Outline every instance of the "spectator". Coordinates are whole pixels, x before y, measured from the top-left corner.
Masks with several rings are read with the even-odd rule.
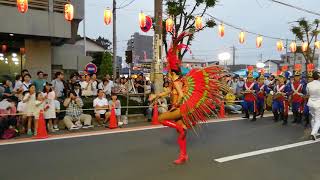
[[[242,106],[240,105],[236,105],[234,101],[236,100],[236,97],[232,91],[232,90],[226,94],[225,97],[226,104],[225,107],[226,110],[230,110],[231,112],[232,113],[239,114],[243,113],[241,112]]]
[[[23,93],[24,92],[28,91],[29,87],[31,84],[31,75],[29,74],[25,74],[23,77],[23,87],[22,85],[23,89]]]
[[[18,99],[21,100],[22,100],[23,96],[23,94],[22,94],[24,89],[23,88],[22,77],[21,75],[17,75],[15,79],[15,83],[14,85],[13,92]]]
[[[10,98],[16,102],[19,100],[14,96],[12,95],[14,95],[12,89],[12,82],[9,80],[4,80],[2,84],[4,89],[4,91],[2,95],[3,99],[7,98],[11,97]]]
[[[36,95],[36,99],[34,105],[34,110],[33,114],[34,118],[34,135],[37,135],[38,123],[40,117],[40,113],[42,110],[44,114],[44,112],[48,107],[45,102],[45,99],[42,93],[43,92],[37,92]]]
[[[105,96],[103,91],[104,90],[100,89],[98,91],[98,97],[94,99],[93,104],[94,109],[95,107],[95,117],[98,123],[98,126],[102,126],[105,123],[106,123],[110,116],[110,113],[108,109],[109,109],[109,105],[108,100],[103,96]],[[103,123],[101,123],[101,119],[105,120],[104,121]]]
[[[92,86],[93,96],[97,96],[97,93],[99,81],[98,82],[97,77],[95,73],[94,72],[91,76]]]
[[[126,83],[126,79],[125,78],[121,78],[120,80],[120,84],[119,89],[120,87],[120,93],[122,94],[126,94],[127,92],[127,88],[125,84]]]
[[[146,85],[144,87],[144,93],[146,94],[150,94],[151,92],[151,85],[150,81],[146,81]]]
[[[7,139],[12,138],[16,135],[16,131],[15,129],[17,124],[17,120],[15,116],[16,112],[16,107],[15,103],[8,98],[9,99],[3,99],[0,103],[0,137]],[[8,134],[5,133],[11,130],[12,131],[14,135],[12,136],[10,136],[11,132],[10,134],[6,133]],[[5,114],[11,114],[9,115],[3,115]]]
[[[55,94],[59,101],[62,102],[64,97],[64,92],[65,88],[63,80],[64,80],[64,74],[61,72],[56,72],[55,74],[55,78],[52,82],[53,89],[55,92]]]
[[[146,116],[149,123],[150,122],[152,118],[153,114],[154,102],[153,104],[155,97],[155,95],[154,94],[150,94],[148,99],[149,103],[149,107],[146,112]],[[166,98],[162,97],[163,98],[160,98],[156,101],[158,106],[158,113],[161,114],[168,111],[168,106]]]
[[[143,76],[141,75],[140,74],[136,80],[135,87],[136,88],[137,88],[138,93],[144,93],[144,85]]]
[[[81,128],[89,128],[93,127],[91,124],[92,117],[90,115],[84,114],[82,110],[83,104],[83,103],[80,97],[78,97],[76,93],[73,91],[72,91],[68,93],[68,95],[63,104],[66,108],[66,115],[63,120],[66,126],[69,130],[73,130]],[[83,122],[83,126],[82,124]]]
[[[44,78],[44,73],[42,71],[38,71],[37,74],[38,78],[32,82],[34,83],[36,88],[36,92],[42,92],[46,83],[45,79]]]
[[[111,97],[111,93],[113,86],[113,82],[109,80],[107,79],[109,78],[105,78],[102,83],[99,84],[99,89],[102,89],[104,92],[107,98],[110,97]]]
[[[105,78],[109,81],[112,87],[113,87],[113,83],[115,83],[110,79],[110,75],[108,74],[106,74]]]
[[[56,117],[56,114],[55,109],[56,111],[55,104],[55,93],[52,89],[52,85],[48,83],[46,83],[46,84],[43,91],[43,95],[45,98],[47,106],[48,104],[48,108],[44,113],[44,117],[48,123],[48,129],[50,132],[54,132],[59,130],[58,125],[58,121]]]
[[[68,88],[69,90],[73,90],[74,89],[74,85],[79,82],[76,81],[78,81],[78,77],[74,72],[70,77],[69,83],[68,84]]]
[[[87,96],[91,96],[93,95],[93,91],[92,82],[89,75],[84,75],[84,77],[85,81],[80,82],[80,84],[82,92],[82,96],[89,97]]]
[[[36,94],[35,86],[36,85],[32,84],[30,85],[29,86],[29,92],[26,92],[23,98],[23,103],[25,103],[25,105],[23,109],[23,113],[27,114],[26,115],[27,121],[27,129],[28,129],[27,133],[28,135],[32,135],[32,130],[31,130],[33,118],[34,118],[33,113],[35,108]],[[36,127],[36,123],[34,121],[34,127]],[[36,129],[34,129],[34,134],[36,134]]]
[[[73,92],[74,90],[79,98],[80,97],[82,96],[82,92],[81,87],[79,83],[76,83],[74,86]]]
[[[111,111],[113,107],[115,110],[116,117],[119,125],[120,126],[124,123],[120,122],[121,118],[121,104],[120,100],[117,99],[117,95],[116,94],[112,94],[111,99],[109,102],[109,108]]]
[[[245,82],[244,81],[243,77],[240,77],[238,83],[237,81],[236,92],[236,96],[240,97],[241,95],[242,97],[241,91],[243,90]]]
[[[120,80],[118,77],[115,81],[114,85],[113,83],[112,93],[114,93],[119,94],[120,92]]]
[[[21,76],[24,77],[24,75],[29,74],[29,71],[27,69],[23,69],[21,72]]]

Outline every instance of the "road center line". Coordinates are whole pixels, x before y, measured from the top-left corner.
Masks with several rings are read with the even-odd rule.
[[[265,149],[249,152],[236,155],[229,156],[216,159],[213,160],[220,163],[222,163],[239,159],[247,158],[248,157],[255,156],[263,154],[265,154],[273,152],[281,151],[287,149],[303,146],[320,142],[320,139],[316,140],[317,141],[312,140],[304,141],[296,143],[280,146]]]

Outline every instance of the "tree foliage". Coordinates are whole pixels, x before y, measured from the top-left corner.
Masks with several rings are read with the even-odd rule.
[[[112,57],[111,53],[107,52],[105,52],[104,54],[103,52],[102,59],[101,63],[99,67],[99,71],[98,73],[99,77],[103,77],[107,74],[112,75],[113,71],[112,72],[113,68],[112,70],[113,65],[112,61]]]
[[[302,52],[304,57],[306,60],[306,64],[313,63],[315,54],[315,46],[313,46],[316,41],[318,40],[318,36],[320,32],[319,26],[320,22],[320,20],[319,19],[315,19],[313,22],[309,22],[304,18],[298,20],[296,25],[291,27],[291,32],[296,36],[297,40],[302,42],[303,43],[308,43],[308,48],[306,52]]]
[[[97,44],[98,43],[103,47],[105,48],[103,49],[110,50],[111,50],[112,42],[110,40],[100,36],[96,39]]]
[[[166,12],[168,16],[171,16],[174,22],[174,32],[166,32],[166,25],[164,20],[162,25],[163,29],[162,28],[163,36],[163,43],[167,54],[168,50],[168,45],[166,41],[167,36],[170,35],[175,39],[181,32],[185,31],[194,32],[192,33],[198,32],[206,28],[213,28],[216,24],[213,19],[207,19],[202,29],[198,30],[195,29],[195,16],[199,16],[203,17],[206,13],[209,8],[213,8],[216,4],[218,0],[165,0]],[[194,36],[194,34],[185,38],[186,40],[186,45],[190,46]],[[180,59],[184,56],[187,51],[186,48],[179,53]]]

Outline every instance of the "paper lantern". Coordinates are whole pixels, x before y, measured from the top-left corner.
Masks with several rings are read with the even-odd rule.
[[[256,39],[256,47],[259,48],[261,47],[263,39],[262,36],[258,36]]]
[[[72,21],[74,17],[74,9],[73,5],[69,3],[70,4],[66,4],[64,7],[64,11],[65,19],[68,21]]]
[[[21,54],[25,54],[25,48],[20,48],[20,52]]]
[[[171,17],[169,17],[166,21],[166,31],[168,32],[172,32],[173,30],[173,21]]]
[[[18,11],[22,13],[23,13],[27,12],[28,8],[28,0],[17,0],[16,4],[17,4]]]
[[[320,49],[320,41],[316,41],[315,43],[315,47],[318,49]]]
[[[281,40],[276,43],[277,49],[278,51],[282,51],[284,49],[283,44],[283,42]]]
[[[309,43],[305,42],[303,43],[301,48],[303,52],[306,52],[308,49],[308,44]]]
[[[152,20],[150,16],[146,16],[146,25],[144,27],[140,27],[140,29],[144,32],[148,32],[152,27]]]
[[[139,22],[140,28],[142,28],[146,26],[146,17],[144,13],[142,12],[140,13],[139,14]]]
[[[202,17],[200,16],[196,16],[195,19],[195,28],[198,30],[202,28],[203,28],[202,23]]]
[[[297,49],[297,46],[295,42],[291,42],[290,45],[290,51],[293,53],[295,53]]]
[[[7,49],[7,45],[2,45],[1,48],[2,52],[5,53]]]
[[[220,24],[218,28],[218,32],[220,37],[223,37],[225,33],[224,26],[223,24]]]
[[[243,32],[240,32],[239,37],[239,43],[243,44],[245,40],[245,32],[241,31]]]
[[[110,9],[108,8],[104,10],[104,21],[106,25],[109,25],[111,22],[112,17],[112,13]]]

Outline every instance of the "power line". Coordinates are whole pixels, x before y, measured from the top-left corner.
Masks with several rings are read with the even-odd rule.
[[[320,16],[320,13],[319,13],[309,10],[296,6],[289,4],[279,1],[275,0],[269,0],[269,1],[283,5],[289,7],[302,11],[308,13],[315,15]]]
[[[123,3],[119,6],[121,7],[116,8],[118,9],[122,9],[132,4],[135,0],[131,0],[130,2],[125,5],[121,6],[123,4]],[[125,1],[124,0],[124,2],[125,2]]]

